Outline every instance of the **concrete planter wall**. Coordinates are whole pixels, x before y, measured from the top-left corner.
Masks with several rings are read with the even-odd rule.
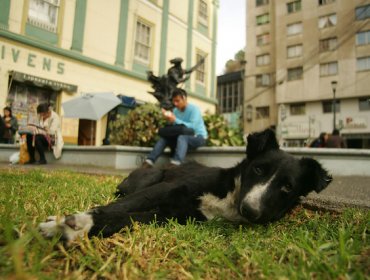
[[[128,170],[140,166],[145,157],[151,150],[151,148],[122,146],[103,146],[99,147],[77,146],[66,146],[63,150],[63,157],[59,160],[55,160],[50,152],[47,155],[47,159],[51,164],[55,163],[67,165],[85,165]],[[330,171],[333,175],[349,176],[353,175],[366,176],[370,176],[370,150],[340,149],[322,149],[300,148],[285,148],[284,150],[297,157],[313,157],[322,163],[324,167]],[[189,154],[188,158],[210,166],[229,167],[234,165],[245,157],[245,147],[203,147]],[[9,162],[9,156],[19,150],[18,145],[12,145],[0,144],[0,162]],[[158,160],[157,166],[168,162],[168,150],[166,154]]]

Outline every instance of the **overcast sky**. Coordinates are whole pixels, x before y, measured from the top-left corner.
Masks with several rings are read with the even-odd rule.
[[[220,0],[220,4],[218,16],[218,25],[217,46],[216,69],[216,75],[222,74],[225,64],[229,59],[233,59],[235,54],[241,49],[245,48],[246,42],[246,0]]]

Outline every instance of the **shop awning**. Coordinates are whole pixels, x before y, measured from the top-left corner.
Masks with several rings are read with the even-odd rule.
[[[63,90],[71,93],[76,92],[77,92],[77,87],[78,86],[58,81],[46,79],[41,77],[34,76],[29,74],[13,71],[12,70],[11,75],[12,79],[16,81],[22,82],[26,82],[34,84],[36,86],[41,87],[45,87],[50,88],[56,91],[60,91]]]

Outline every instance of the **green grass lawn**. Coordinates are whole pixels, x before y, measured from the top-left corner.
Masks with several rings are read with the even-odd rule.
[[[96,176],[63,171],[21,170],[0,170],[0,279],[255,279],[366,279],[370,276],[369,211],[349,209],[341,213],[315,212],[300,207],[280,221],[266,226],[234,225],[218,220],[202,223],[190,221],[185,226],[170,220],[166,226],[135,224],[132,230],[124,229],[121,233],[105,239],[98,238],[78,240],[68,247],[63,246],[57,239],[45,240],[38,233],[36,225],[50,215],[62,215],[86,210],[94,206],[108,203],[114,199],[112,194],[123,177],[111,176]]]

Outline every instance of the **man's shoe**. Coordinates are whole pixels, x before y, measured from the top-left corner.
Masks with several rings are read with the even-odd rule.
[[[148,159],[146,159],[142,164],[141,168],[152,168],[154,164],[154,162],[152,160]]]
[[[173,169],[178,167],[181,165],[170,163],[166,166],[166,169]]]
[[[143,162],[143,165],[142,163],[141,168],[145,168],[146,169],[154,167],[150,164],[146,162]]]
[[[44,158],[44,160],[39,160],[36,164],[40,165],[44,165],[48,163],[47,162]]]
[[[167,167],[167,169],[171,169],[179,167],[181,164],[181,162],[176,160],[171,159],[169,164],[165,167]]]

